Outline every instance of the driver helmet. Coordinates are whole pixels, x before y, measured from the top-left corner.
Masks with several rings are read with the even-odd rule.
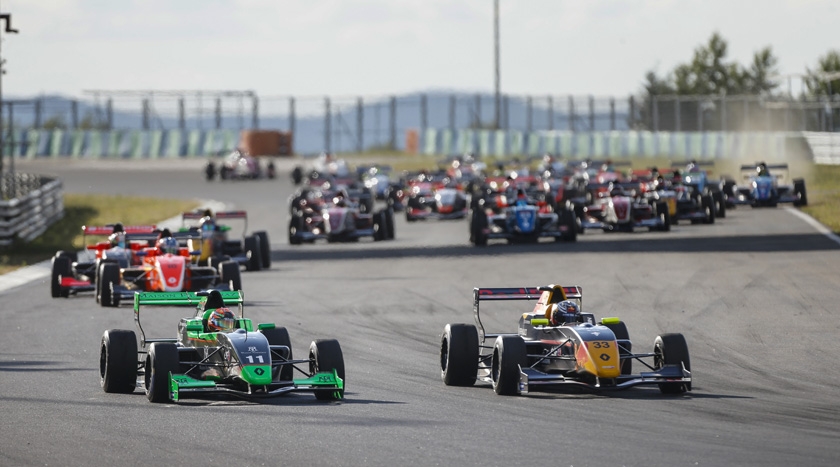
[[[158,246],[162,253],[167,253],[175,255],[178,255],[180,247],[177,240],[173,237],[163,237],[158,242]]]
[[[124,231],[116,231],[109,236],[109,241],[112,247],[117,247],[126,248],[126,237]]]
[[[343,188],[336,193],[333,198],[333,204],[337,206],[344,207],[347,203],[347,194]]]
[[[578,304],[573,300],[563,300],[553,306],[553,309],[551,315],[551,323],[556,326],[564,324],[574,323],[577,322],[580,314],[580,309]]]
[[[215,230],[215,222],[212,216],[205,216],[200,220],[199,225],[201,231],[211,231]]]
[[[228,307],[221,307],[212,311],[209,316],[207,321],[207,325],[209,332],[228,332],[234,330],[236,319],[234,314]]]
[[[756,169],[758,177],[759,176],[767,176],[769,173],[766,163],[759,163]]]

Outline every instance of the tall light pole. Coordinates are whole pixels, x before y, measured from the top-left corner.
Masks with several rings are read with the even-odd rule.
[[[2,75],[6,73],[4,67],[5,61],[0,54],[0,176],[2,176],[3,171],[3,167],[5,144],[5,137],[6,133],[5,128],[5,114],[3,109],[2,90]],[[5,33],[18,33],[18,30],[13,29],[11,26],[11,14],[0,14],[0,21],[5,21]],[[0,44],[2,44],[2,37],[0,37]]]
[[[500,61],[499,28],[499,0],[494,0],[494,41],[495,75],[495,116],[494,127],[499,130],[501,119],[501,106],[500,83]]]

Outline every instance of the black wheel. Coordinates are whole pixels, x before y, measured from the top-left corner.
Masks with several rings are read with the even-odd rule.
[[[795,179],[794,182],[794,196],[798,197],[794,204],[796,206],[808,206],[806,187],[805,186],[805,181],[801,179]]]
[[[488,227],[488,220],[486,212],[481,208],[472,210],[470,225],[470,241],[477,246],[486,246],[488,241],[487,234],[485,231]]]
[[[216,172],[215,166],[212,162],[208,162],[205,167],[205,171],[206,181],[210,181],[214,180]]]
[[[259,231],[254,233],[254,237],[255,236],[259,238],[260,252],[261,265],[262,269],[270,269],[271,265],[271,254],[270,245],[267,232],[265,231]]]
[[[673,364],[683,366],[684,365],[686,370],[691,371],[690,361],[688,348],[683,335],[678,333],[669,333],[656,337],[654,345],[654,367],[657,371],[667,365]],[[659,383],[660,391],[664,394],[680,394],[691,390],[691,383]]]
[[[441,378],[446,385],[453,386],[472,386],[476,380],[478,368],[479,351],[477,330],[474,325],[462,324],[447,324],[441,337],[440,359],[441,371]]]
[[[232,290],[242,290],[241,273],[240,268],[238,263],[234,261],[224,261],[219,265],[220,282],[224,284],[229,284]]]
[[[386,240],[393,240],[395,237],[394,213],[393,209],[389,208],[385,210],[385,217],[387,221],[387,230],[386,228],[387,236]]]
[[[268,163],[267,168],[267,178],[272,180],[276,178],[276,168],[274,163],[273,161]]]
[[[148,400],[154,403],[170,402],[170,373],[178,373],[179,369],[179,359],[177,347],[174,343],[166,343],[156,342],[152,343],[147,354],[145,365],[145,387]]]
[[[289,223],[288,236],[289,244],[294,245],[299,245],[302,243],[302,239],[297,235],[302,232],[303,219],[301,216],[293,215],[292,216]]]
[[[491,377],[494,390],[498,395],[519,395],[520,370],[520,365],[525,365],[527,362],[527,357],[525,344],[522,338],[518,336],[498,336],[495,341],[492,362]]]
[[[576,242],[578,233],[578,224],[574,210],[564,209],[560,211],[560,217],[559,221],[568,228],[567,232],[560,238],[564,241]]]
[[[705,214],[705,218],[702,223],[710,224],[714,224],[715,220],[715,210],[713,198],[710,196],[704,196],[701,201],[701,205],[703,209]]]
[[[244,238],[244,248],[246,255],[248,255],[249,259],[246,265],[246,270],[251,271],[260,271],[262,266],[261,253],[261,245],[258,237],[252,235]]]
[[[715,213],[717,218],[726,218],[726,205],[724,193],[720,191],[713,191],[712,196],[715,208]]]
[[[619,343],[619,356],[622,357],[627,356],[632,354],[632,345],[629,339],[629,334],[625,322],[617,322],[619,323],[601,324],[603,325],[611,330],[615,336],[617,341],[627,341]],[[621,358],[620,365],[621,375],[628,375],[632,374],[632,358]]]
[[[301,167],[298,166],[293,169],[291,176],[293,181],[294,185],[298,185],[302,182],[303,176],[303,171]]]
[[[333,339],[314,340],[310,346],[309,356],[310,360],[310,373],[314,375],[316,372],[329,371],[335,370],[339,378],[343,380],[346,388],[345,370],[343,356],[339,343]],[[329,392],[325,391],[316,391],[315,395],[318,400],[339,400],[343,398],[344,394],[344,389]]]
[[[105,393],[131,393],[135,390],[137,375],[137,344],[135,332],[128,330],[106,330],[101,340],[100,353],[100,384]]]
[[[113,307],[118,305],[118,297],[116,301],[113,293],[114,287],[120,285],[120,268],[118,264],[114,263],[102,263],[100,266],[99,280],[97,286],[100,299],[100,305],[104,307]]]
[[[72,277],[72,267],[70,258],[63,256],[59,256],[58,254],[52,258],[51,278],[50,291],[51,297],[56,298],[68,295],[61,289],[61,277]]]
[[[373,237],[374,241],[381,241],[387,239],[387,222],[384,216],[384,211],[380,211],[372,215],[373,221],[374,233]]]
[[[286,356],[286,360],[292,360],[293,358],[292,346],[288,331],[284,326],[271,329],[265,329],[261,331],[268,341],[269,345],[280,345],[288,347],[289,350]],[[288,364],[272,369],[273,375],[273,380],[278,381],[289,381],[293,379],[294,367],[290,364]],[[272,361],[274,358],[272,355]]]
[[[670,214],[667,203],[656,203],[656,213],[660,220],[661,224],[659,230],[667,232],[671,230],[671,219]]]
[[[225,180],[229,179],[230,174],[230,170],[224,165],[222,165],[219,171],[220,177],[220,179]]]

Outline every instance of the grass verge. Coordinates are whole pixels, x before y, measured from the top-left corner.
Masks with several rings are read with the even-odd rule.
[[[84,247],[81,229],[82,225],[101,225],[119,222],[127,225],[134,224],[152,224],[177,215],[184,211],[195,208],[198,203],[194,201],[165,199],[146,197],[65,194],[64,200],[65,212],[64,218],[51,226],[43,235],[29,243],[18,242],[0,251],[0,275],[50,258],[59,250],[79,250]]]
[[[834,165],[816,165],[812,179],[808,180],[806,186],[808,197],[809,205],[801,209],[835,232],[840,235],[840,166]]]

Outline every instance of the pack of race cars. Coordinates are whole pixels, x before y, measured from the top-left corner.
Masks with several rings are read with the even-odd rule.
[[[83,226],[83,235],[108,239],[91,243],[79,252],[57,252],[52,261],[50,292],[56,298],[91,292],[102,307],[133,303],[136,331],[113,329],[104,332],[100,345],[100,384],[105,393],[131,393],[141,386],[151,402],[173,403],[188,398],[226,395],[246,399],[270,397],[296,392],[312,392],[320,401],[344,398],[345,378],[343,351],[335,339],[313,340],[306,358],[295,360],[287,329],[271,323],[256,324],[244,317],[242,272],[271,268],[271,253],[266,231],[247,234],[247,215],[244,211],[184,212],[182,228],[175,231],[148,226]],[[712,225],[736,205],[772,206],[789,201],[798,207],[808,203],[803,179],[787,182],[786,165],[761,163],[742,167],[742,181],[724,178],[716,182],[694,161],[678,169],[619,170],[611,161],[560,161],[546,156],[535,168],[527,164],[499,165],[492,171],[471,156],[448,158],[444,168],[403,173],[397,180],[388,166],[360,166],[355,172],[343,161],[325,157],[312,170],[295,169],[292,180],[300,186],[289,199],[288,244],[354,242],[367,236],[376,242],[395,239],[395,212],[403,212],[407,221],[467,219],[470,243],[482,247],[495,238],[512,243],[535,243],[544,238],[571,243],[590,228],[605,232],[668,231],[682,221]],[[500,395],[523,395],[572,387],[597,391],[655,385],[664,395],[691,392],[693,379],[687,341],[681,333],[668,333],[657,336],[650,351],[642,351],[631,342],[626,324],[617,317],[598,318],[584,310],[581,286],[547,286],[473,289],[473,324],[446,324],[440,339],[440,376],[447,386],[470,386],[484,382]],[[140,310],[149,306],[191,307],[195,310],[180,320],[175,338],[147,338],[140,322]],[[518,329],[507,333],[486,332],[480,316],[482,303],[533,300],[533,308],[518,311]],[[244,222],[242,238],[230,238],[226,219]]]

